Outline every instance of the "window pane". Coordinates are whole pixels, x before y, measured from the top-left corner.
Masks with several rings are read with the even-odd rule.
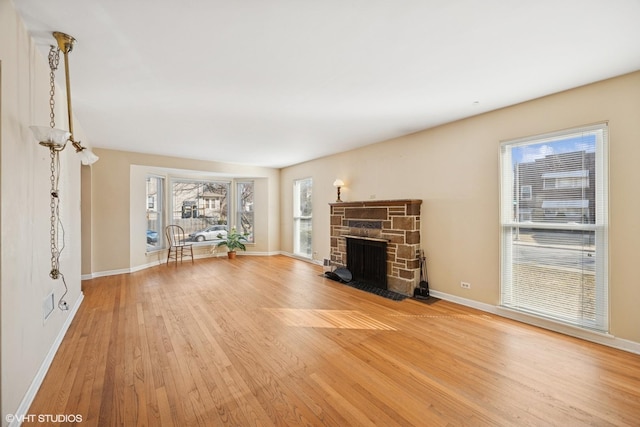
[[[608,330],[607,311],[607,259],[606,124],[554,135],[504,143],[501,149],[502,183],[501,191],[502,233],[502,285],[501,304],[507,307],[543,316],[574,325],[604,331]]]
[[[294,181],[294,210],[293,214],[294,218],[294,254],[308,258],[312,258],[312,179],[308,178]]]
[[[540,314],[547,315],[572,323],[596,323],[595,289],[595,273],[596,259],[595,230],[562,230],[510,227],[505,231],[512,237],[512,268],[510,292],[505,293],[503,304]]]
[[[227,230],[229,209],[228,202],[229,182],[203,181],[177,180],[172,182],[172,207],[171,224],[181,225],[190,239],[197,242],[218,240],[218,234],[225,234]]]
[[[163,227],[162,207],[163,203],[163,191],[164,179],[160,177],[148,176],[146,179],[146,199],[147,207],[146,212],[147,228],[146,233],[147,251],[152,250],[161,249],[163,245],[162,231]]]
[[[237,209],[237,223],[238,231],[248,234],[247,238],[248,242],[254,242],[254,182],[237,182],[237,189],[238,198]]]
[[[298,243],[296,253],[298,255],[302,255],[306,257],[311,257],[312,253],[312,223],[310,218],[301,219],[303,218],[299,219],[299,224],[296,231],[297,233],[296,238]]]

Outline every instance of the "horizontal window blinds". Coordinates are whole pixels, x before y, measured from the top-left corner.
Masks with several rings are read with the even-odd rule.
[[[506,307],[582,327],[602,331],[608,331],[607,252],[607,163],[606,159],[608,134],[606,123],[562,132],[506,142],[501,145],[501,304]]]

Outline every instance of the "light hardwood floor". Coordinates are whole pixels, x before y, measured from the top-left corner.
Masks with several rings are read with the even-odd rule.
[[[532,327],[444,301],[421,302],[410,299],[397,303],[323,278],[321,267],[282,256],[266,257],[241,256],[235,260],[203,259],[176,266],[159,266],[131,274],[92,279],[83,283],[84,301],[28,414],[81,414],[84,426],[219,426],[322,425],[335,426],[383,425],[388,426],[515,426],[640,425],[640,356]]]

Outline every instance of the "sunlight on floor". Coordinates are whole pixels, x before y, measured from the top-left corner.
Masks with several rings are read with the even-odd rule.
[[[382,330],[395,330],[395,328],[378,321],[358,311],[348,310],[297,309],[264,309],[271,313],[288,326],[305,327],[330,328],[357,329]]]

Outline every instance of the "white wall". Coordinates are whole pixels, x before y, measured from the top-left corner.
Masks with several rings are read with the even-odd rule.
[[[49,122],[49,69],[45,55],[33,44],[9,0],[0,0],[1,117],[0,122],[1,192],[0,231],[1,237],[0,282],[1,324],[1,404],[2,422],[6,424],[5,415],[16,413],[49,353],[64,331],[72,311],[56,310],[47,320],[43,321],[43,300],[50,292],[54,292],[56,304],[63,291],[62,279],[54,280],[50,278],[50,161],[49,150],[37,144],[28,127],[34,124],[46,126]],[[80,163],[72,149],[68,148],[61,153],[62,172],[60,178],[60,211],[65,231],[65,248],[60,258],[61,268],[69,288],[66,300],[72,308],[81,300],[80,269]],[[58,88],[56,117],[58,127],[67,127],[64,89]]]

